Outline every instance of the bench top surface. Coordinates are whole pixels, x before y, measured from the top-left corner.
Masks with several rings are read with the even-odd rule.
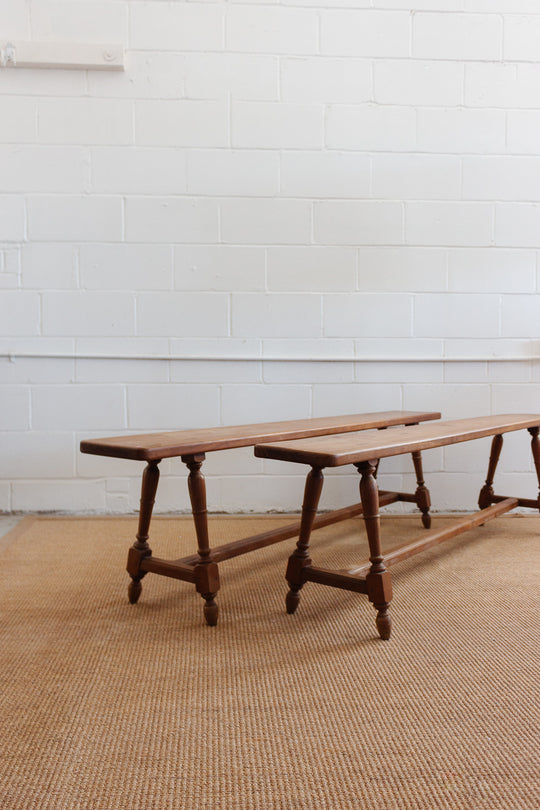
[[[439,419],[441,414],[436,412],[400,411],[370,413],[232,426],[141,434],[82,441],[80,448],[83,453],[149,461],[178,456],[199,454],[222,449],[250,446],[263,442],[285,440],[394,426]]]
[[[310,464],[317,467],[334,467],[448,445],[526,428],[540,426],[540,414],[504,414],[498,415],[439,421],[425,424],[387,430],[383,433],[353,433],[282,442],[274,444],[260,444],[255,447],[255,456]]]

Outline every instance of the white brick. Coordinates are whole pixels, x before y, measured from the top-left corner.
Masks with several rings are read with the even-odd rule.
[[[12,96],[2,96],[0,100],[0,118],[2,122],[0,133],[0,142],[5,143],[31,143],[37,141],[37,104],[34,98],[20,98]]]
[[[134,359],[149,357],[161,357],[169,355],[169,340],[165,337],[158,338],[138,337],[121,337],[106,335],[108,336],[95,336],[79,337],[75,339],[75,355],[79,358],[81,363],[87,362],[82,356],[91,355],[102,357],[110,357],[114,358],[123,357]],[[118,376],[114,380],[118,383]],[[161,361],[156,361],[158,365]]]
[[[314,241],[318,243],[341,245],[376,245],[401,244],[403,240],[403,213],[401,204],[396,202],[364,201],[329,201],[314,203]]]
[[[436,202],[406,202],[405,222],[406,239],[409,244],[424,245],[489,246],[493,241],[494,206],[486,203]]]
[[[197,3],[171,3],[137,2],[130,4],[130,48],[137,50],[170,51],[184,52],[189,51],[206,51],[221,50],[223,43],[223,12],[220,5]]]
[[[515,109],[524,108],[537,109],[540,90],[540,64],[492,63],[474,63],[466,65],[465,82],[465,102],[467,106],[480,107],[494,107]]]
[[[465,153],[500,153],[505,151],[505,111],[477,109],[450,108],[448,109],[419,109],[417,113],[418,117],[418,148],[423,151],[458,154]]]
[[[37,40],[95,42],[125,42],[127,33],[127,6],[123,3],[97,2],[93,0],[73,2],[69,0],[48,0],[32,5],[31,12],[32,39]]]
[[[540,112],[535,110],[517,111],[513,110],[509,110],[506,114],[507,120],[507,129],[508,151],[516,153],[522,153],[534,155],[538,152],[538,142],[537,133],[540,126]]]
[[[243,54],[225,53],[186,54],[186,94],[188,98],[209,99],[227,98],[230,93],[232,99],[265,101],[279,100],[279,59],[271,55],[263,55],[255,53]]]
[[[540,400],[540,384],[536,383],[530,383],[526,385],[520,384],[501,384],[492,386],[492,403],[493,413],[514,413],[518,412],[527,413],[538,413],[538,403]]]
[[[463,4],[463,0],[414,0],[414,11],[458,11],[462,10]],[[372,0],[372,4],[375,8],[396,9],[400,9],[411,10],[411,0]]]
[[[459,199],[461,187],[460,174],[461,163],[459,157],[447,156],[415,155],[375,155],[373,159],[373,197],[388,199]]]
[[[248,385],[224,385],[222,392],[222,423],[231,425],[258,422],[286,420],[307,418],[310,414],[310,387],[306,385]]]
[[[507,60],[536,62],[538,59],[538,43],[540,36],[540,17],[506,15],[504,19],[504,59]]]
[[[193,293],[173,292],[153,293],[138,293],[137,300],[137,335],[180,337],[209,337],[226,336],[228,332],[228,296],[221,293]]]
[[[151,289],[172,289],[172,248],[162,245],[96,244],[94,245],[81,245],[80,250],[80,281],[82,289],[107,290],[122,289],[126,290]]]
[[[335,105],[328,108],[326,115],[326,147],[333,149],[350,149],[364,151],[412,151],[416,144],[416,113],[414,109],[403,107],[385,107],[373,104],[368,105],[349,106]]]
[[[432,410],[441,412],[443,419],[462,418],[478,415],[486,415],[490,413],[490,388],[484,385],[454,384],[435,386],[428,384],[405,384],[404,389],[402,408],[409,410]]]
[[[263,471],[263,459],[255,458],[254,455],[253,447],[229,449],[226,453],[217,452],[208,454],[204,464],[203,471],[206,476],[233,477],[233,481],[240,475],[246,475],[261,474]]]
[[[403,338],[364,338],[355,340],[355,355],[359,364],[362,358],[373,357],[408,359],[412,361],[428,357],[443,357],[444,341],[435,339]],[[364,373],[369,373],[369,366],[365,363]]]
[[[252,293],[234,293],[232,299],[232,335],[239,337],[318,337],[321,333],[321,297],[317,295],[308,295],[292,293],[288,294],[273,293],[264,295]]]
[[[93,149],[90,154],[91,170],[91,188],[93,192],[107,194],[111,193],[140,195],[169,194],[181,194],[187,191],[186,170],[186,157],[184,151],[167,148],[147,148],[114,147]]]
[[[66,432],[53,433],[48,431],[44,432],[26,430],[21,432],[5,432],[2,437],[2,466],[3,476],[13,480],[21,478],[51,478],[72,477],[74,470],[74,445],[73,436]]]
[[[232,143],[234,147],[276,149],[320,149],[323,143],[323,107],[319,105],[309,105],[268,102],[232,102]]]
[[[16,431],[28,430],[30,427],[30,403],[29,388],[25,387],[3,385],[1,395],[0,418],[0,430],[5,431],[18,430]]]
[[[338,294],[329,294],[324,297],[324,335],[330,337],[368,337],[377,336],[404,337],[411,334],[411,298],[407,295],[357,293],[344,295]]]
[[[249,244],[303,244],[311,241],[311,204],[305,201],[274,199],[259,199],[233,200],[235,199],[222,202],[221,211],[222,240],[226,243]]]
[[[346,59],[313,57],[301,59],[282,59],[281,64],[281,97],[285,102],[308,103],[357,103],[370,100],[372,96],[372,70],[369,62]]]
[[[226,102],[221,100],[181,100],[162,100],[138,101],[135,105],[135,143],[139,145],[182,147],[224,147],[229,145],[228,112]]]
[[[313,10],[281,7],[240,5],[228,7],[226,18],[226,49],[232,51],[280,54],[309,54],[318,52],[318,14]]]
[[[120,198],[93,196],[63,196],[43,195],[28,198],[28,225],[29,235],[32,241],[53,242],[86,241],[92,242],[107,241],[119,241],[122,237],[122,203]]]
[[[220,360],[214,361],[208,360],[206,361],[175,361],[171,363],[170,378],[172,382],[193,383],[213,383],[218,386],[227,383],[262,383],[261,363],[249,361],[226,361]]]
[[[363,291],[405,292],[424,291],[444,291],[446,287],[447,264],[445,250],[433,248],[410,248],[406,247],[392,248],[379,247],[375,248],[359,248],[358,288]]]
[[[401,386],[394,383],[390,384],[356,384],[316,384],[313,388],[313,417],[357,414],[389,410],[398,410],[402,408]],[[429,406],[423,405],[421,409],[424,410]]]
[[[38,129],[40,142],[58,144],[133,144],[133,102],[120,99],[95,99],[86,97],[69,99],[52,98],[40,99],[38,107]]]
[[[540,14],[540,9],[537,4],[536,0],[463,0],[465,11],[473,11],[499,13],[497,12],[515,13]]]
[[[463,104],[463,84],[464,66],[458,62],[435,62],[415,60],[397,60],[389,61],[383,60],[374,64],[374,98],[378,103],[385,104],[420,106],[436,106],[443,107]]]
[[[456,248],[449,252],[449,290],[454,291],[486,293],[494,292],[534,292],[536,288],[536,254],[531,250],[481,249]]]
[[[8,513],[12,511],[11,500],[11,484],[8,482],[0,482],[0,513]]]
[[[317,383],[352,383],[354,378],[354,368],[353,363],[335,362],[331,361],[327,362],[301,361],[297,362],[268,362],[264,364],[264,384],[289,383],[306,383],[311,385]]]
[[[268,248],[268,266],[267,273],[269,290],[285,291],[348,291],[356,288],[356,254],[353,248],[317,246],[295,246],[281,247],[273,246]]]
[[[368,57],[404,57],[409,55],[410,39],[410,13],[366,10],[332,10],[321,13],[321,53],[328,54]]]
[[[286,474],[279,478],[269,480],[267,476],[256,476],[252,474],[246,477],[235,479],[222,479],[221,484],[221,509],[231,512],[264,512],[283,513],[298,512],[302,501],[304,485],[304,475],[293,476]],[[287,465],[286,469],[289,473],[289,468],[293,465]]]
[[[166,197],[156,198],[133,197],[126,200],[126,239],[131,242],[172,243],[208,243],[216,242],[218,238],[218,206],[214,200]]]
[[[77,253],[72,245],[64,244],[56,244],[32,242],[23,245],[21,254],[22,264],[22,287],[29,289],[72,289],[77,287]]]
[[[185,96],[185,87],[188,70],[186,66],[187,55],[167,52],[138,52],[130,50],[126,57],[126,68],[122,71],[93,70],[88,72],[88,94],[93,97],[102,98],[141,99],[178,99]]]
[[[312,361],[316,358],[322,358],[326,361],[331,361],[336,358],[354,358],[354,341],[347,339],[311,338],[307,339],[279,338],[270,338],[262,341],[263,347],[263,357],[269,359],[266,368],[270,368],[270,358],[295,358],[302,362]]]
[[[30,9],[28,5],[20,0],[15,3],[11,0],[0,0],[0,18],[5,26],[9,20],[9,35],[14,39],[27,39],[30,35]]]
[[[2,195],[0,198],[0,241],[23,241],[25,234],[25,212],[24,199],[10,195]]]
[[[412,53],[413,57],[423,59],[473,60],[496,60],[502,58],[502,36],[503,30],[501,17],[493,15],[419,13],[413,16],[413,44]]]
[[[2,191],[9,192],[81,193],[85,191],[86,165],[86,157],[82,149],[73,147],[37,146],[0,146],[0,175],[2,179]]]
[[[35,388],[32,392],[32,422],[35,430],[45,430],[80,431],[87,430],[116,430],[126,426],[125,403],[125,393],[123,385],[73,385],[43,385]]]
[[[105,482],[97,482],[65,480],[55,482],[51,481],[43,482],[23,481],[14,483],[12,487],[12,508],[16,511],[59,512],[77,513],[96,512],[103,513],[106,504],[105,495]]]
[[[52,95],[60,97],[78,97],[86,95],[87,91],[86,82],[86,72],[78,70],[55,70],[29,69],[0,70],[0,94],[34,97],[48,97]]]
[[[76,360],[75,375],[75,382],[80,383],[114,383],[120,380],[124,383],[162,383],[169,381],[169,366],[168,361],[147,360],[141,359],[134,360],[110,359],[85,359]],[[113,347],[110,341],[102,341],[105,345],[103,354],[108,355],[122,352],[122,348],[115,343]],[[140,355],[153,354],[152,349],[148,345]],[[84,351],[78,348],[79,352]],[[167,354],[167,350],[163,354]]]
[[[42,296],[43,318],[43,334],[53,336],[65,336],[134,335],[134,299],[132,293],[110,292],[60,292],[44,292]]]
[[[199,291],[236,291],[263,290],[265,286],[265,256],[263,247],[232,246],[224,245],[210,245],[208,246],[175,246],[174,251],[174,285],[176,289]]]
[[[534,202],[538,200],[538,190],[540,182],[540,168],[538,158],[528,157],[512,157],[499,156],[495,157],[464,157],[463,162],[463,199],[476,199],[520,201],[529,201]]]
[[[502,325],[501,329],[503,337],[528,337],[533,338],[538,337],[538,325],[540,309],[540,294],[532,295],[508,295],[503,297],[502,302]]]
[[[189,151],[187,158],[187,184],[188,192],[193,194],[227,196],[276,196],[279,188],[279,155],[266,151],[207,150]]]
[[[422,294],[415,297],[414,316],[414,335],[421,337],[468,337],[472,338],[493,337],[499,335],[499,296],[495,295],[455,294],[448,293],[442,296],[430,294]]]
[[[429,383],[435,385],[441,384],[444,379],[444,367],[442,362],[412,362],[408,363],[402,362],[385,362],[378,363],[357,363],[355,367],[355,380],[364,383],[395,383],[400,384],[405,380],[409,383]]]
[[[219,390],[217,385],[169,384],[163,385],[128,386],[128,421],[130,429],[154,431],[159,430],[179,430],[200,427],[211,427],[219,424]]]
[[[514,203],[499,203],[495,207],[495,244],[500,246],[521,247],[540,247],[540,204]]]
[[[40,321],[40,302],[38,293],[15,291],[4,291],[0,297],[0,332],[7,336],[24,335],[39,335]]]
[[[352,198],[370,197],[371,167],[371,160],[369,156],[357,153],[319,152],[308,153],[286,152],[281,155],[281,192],[283,196],[326,198]]]

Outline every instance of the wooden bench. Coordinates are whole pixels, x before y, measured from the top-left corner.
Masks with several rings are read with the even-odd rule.
[[[244,425],[135,435],[82,441],[80,448],[83,453],[146,461],[147,465],[143,473],[138,530],[135,543],[129,552],[127,570],[131,577],[128,592],[130,603],[136,603],[141,593],[141,579],[150,572],[193,583],[205,600],[204,615],[209,626],[217,624],[218,610],[215,597],[219,589],[218,563],[253,550],[296,536],[299,530],[299,522],[211,549],[208,529],[205,482],[201,469],[206,453],[255,445],[262,442],[286,440],[413,424],[440,418],[440,412],[390,411],[385,412]],[[159,463],[163,458],[180,457],[189,470],[188,486],[198,545],[197,554],[177,560],[163,560],[153,556],[148,542],[151,517],[159,479]],[[421,458],[419,454],[415,456],[419,493],[405,497],[418,503],[424,514],[424,520],[429,521],[429,504],[423,489]],[[316,526],[327,525],[360,513],[362,508],[360,503],[319,517]],[[400,499],[396,494],[387,501]]]
[[[305,582],[310,581],[366,594],[377,610],[376,624],[381,639],[389,639],[391,631],[391,621],[388,610],[392,595],[391,575],[387,568],[396,563],[520,506],[539,509],[540,500],[494,495],[493,481],[503,442],[503,433],[527,428],[532,437],[531,447],[538,480],[540,486],[540,443],[539,438],[540,414],[509,414],[503,415],[444,421],[388,430],[383,434],[356,433],[277,443],[256,445],[254,453],[258,457],[309,464],[311,468],[306,481],[299,537],[295,551],[289,559],[286,577],[290,587],[286,600],[287,611],[294,614],[299,602],[299,592]],[[408,453],[416,454],[424,450],[472,440],[493,435],[486,481],[479,494],[479,511],[444,528],[424,535],[421,540],[402,546],[383,556],[380,529],[379,506],[384,502],[378,490],[376,479],[378,462],[382,458]],[[314,566],[309,555],[309,543],[323,483],[322,468],[343,466],[352,463],[361,475],[360,494],[370,553],[370,562],[348,571],[332,571]]]

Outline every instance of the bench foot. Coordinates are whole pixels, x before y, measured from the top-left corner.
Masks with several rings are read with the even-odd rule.
[[[300,601],[300,596],[299,591],[302,586],[292,586],[286,596],[286,612],[291,615],[295,613]]]
[[[392,622],[391,617],[388,612],[388,605],[382,606],[374,605],[378,610],[376,621],[376,625],[379,635],[382,640],[389,640],[391,634]]]
[[[133,578],[128,585],[128,597],[130,604],[135,604],[137,603],[142,591],[142,587],[141,583],[140,578]]]
[[[309,556],[309,543],[323,484],[323,475],[321,469],[314,466],[307,476],[305,486],[299,537],[294,553],[290,556],[287,567],[286,576],[290,589],[286,597],[286,609],[288,614],[293,614],[297,609],[300,599],[299,592],[305,581],[302,573],[304,568],[311,565],[311,560]]]
[[[201,594],[205,600],[205,604],[203,610],[205,621],[208,626],[216,626],[218,622],[219,609],[214,597],[217,594]]]
[[[419,451],[413,451],[412,456],[417,482],[417,488],[415,494],[416,503],[422,514],[421,518],[424,528],[429,529],[431,526],[431,518],[429,511],[431,504],[429,491],[424,482],[421,454]]]

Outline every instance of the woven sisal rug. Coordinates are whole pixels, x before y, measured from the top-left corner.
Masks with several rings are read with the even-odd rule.
[[[536,810],[540,805],[540,648],[539,629],[540,517],[503,518],[394,567],[393,636],[387,643],[377,639],[374,610],[365,596],[307,583],[296,615],[284,613],[285,565],[293,540],[221,564],[220,625],[209,629],[202,620],[202,600],[191,585],[150,574],[144,579],[141,600],[135,607],[127,603],[125,561],[136,527],[136,518],[27,519],[6,539],[1,555],[0,807],[10,810],[199,810],[308,810],[409,810],[443,808],[450,810]],[[316,532],[313,544],[313,561],[341,568],[366,557],[361,521],[357,519]],[[157,556],[175,558],[191,553],[195,546],[190,519],[157,518],[153,521],[151,543]],[[220,542],[289,522],[290,518],[213,518],[210,529]],[[419,519],[384,518],[383,538],[413,539],[421,531]]]

